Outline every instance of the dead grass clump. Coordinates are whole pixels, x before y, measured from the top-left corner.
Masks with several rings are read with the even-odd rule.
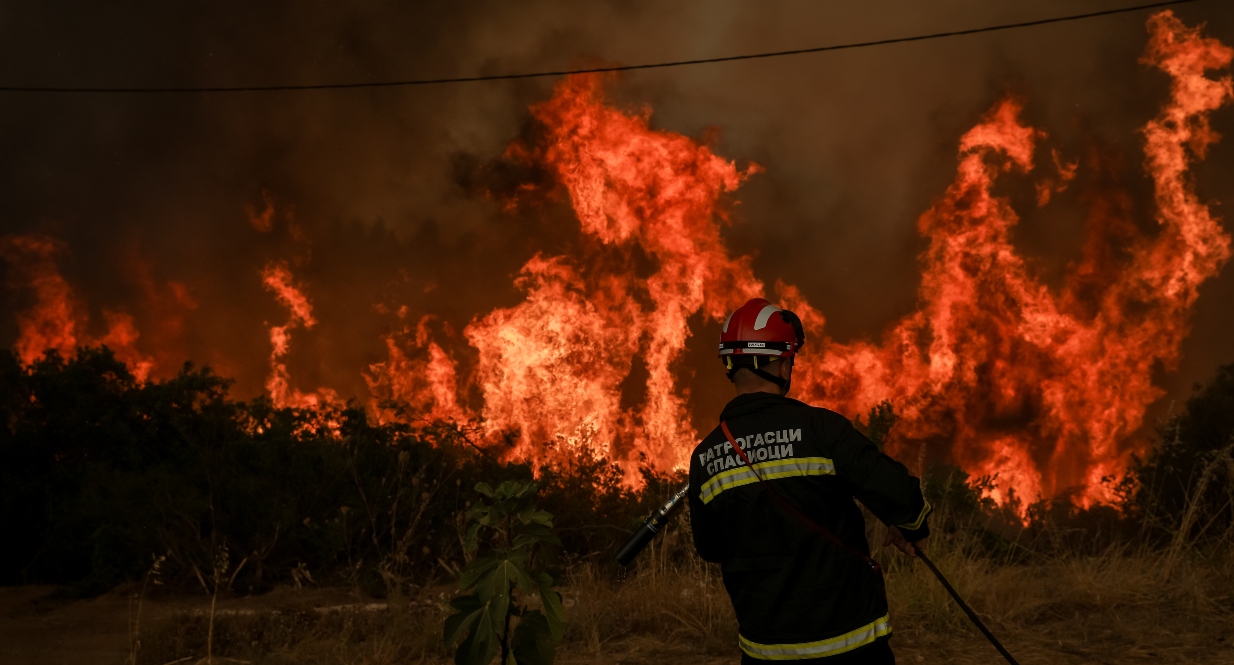
[[[718,567],[702,562],[687,546],[690,535],[681,526],[670,528],[641,555],[636,568],[617,577],[612,576],[611,567],[592,564],[579,565],[571,571],[565,591],[567,610],[567,632],[562,651],[575,656],[638,650],[643,647],[662,653],[665,644],[683,645],[688,652],[729,655],[734,652],[737,626],[730,602],[721,582]]]
[[[1195,551],[1167,568],[1165,551],[1115,545],[1096,553],[1062,553],[1045,556],[1018,547],[1012,560],[983,553],[969,534],[941,534],[929,546],[935,563],[1022,664],[1114,662],[1234,663],[1234,556],[1225,550]],[[635,571],[616,579],[610,569],[595,564],[573,568],[566,591],[568,630],[560,655],[571,662],[651,662],[738,659],[736,622],[717,568],[698,560],[687,546],[689,533],[679,526],[642,555]],[[999,658],[925,566],[887,549],[876,553],[884,565],[895,635],[892,644],[902,662],[989,663]]]
[[[442,608],[436,603],[416,604],[404,603],[361,604],[311,609],[243,609],[218,612],[214,617],[213,638],[213,660],[218,663],[241,662],[276,665],[393,665],[397,663],[438,662],[448,657],[440,643]],[[161,665],[174,662],[194,662],[207,652],[209,614],[202,612],[176,612],[148,635],[138,661],[142,665]]]
[[[1068,555],[1015,566],[935,547],[932,558],[961,594],[1021,662],[1131,662],[1151,656],[1155,662],[1227,662],[1234,657],[1226,638],[1234,632],[1230,590],[1234,584],[1234,555],[1208,559],[1197,555],[1166,569],[1164,553],[1113,547],[1098,555]],[[923,650],[947,655],[948,662],[982,662],[981,656],[994,657],[993,651],[924,566],[898,564],[888,575],[888,593],[900,651]]]

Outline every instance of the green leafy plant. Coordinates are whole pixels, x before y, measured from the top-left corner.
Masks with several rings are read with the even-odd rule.
[[[473,557],[459,575],[459,588],[472,593],[454,598],[450,604],[457,612],[446,619],[443,637],[448,648],[458,644],[454,661],[459,665],[488,665],[499,653],[501,664],[548,665],[553,662],[555,646],[561,642],[565,626],[561,595],[552,589],[555,579],[538,565],[536,556],[540,545],[560,543],[552,530],[552,515],[536,506],[538,486],[535,482],[504,481],[495,489],[485,483],[476,484],[475,490],[492,501],[479,501],[470,511],[471,522],[465,536],[465,550],[476,553],[482,541],[489,545],[484,555]],[[539,608],[530,602],[538,599]]]

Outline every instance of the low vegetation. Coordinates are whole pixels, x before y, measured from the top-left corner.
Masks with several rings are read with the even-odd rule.
[[[470,430],[448,425],[370,425],[359,406],[322,411],[274,409],[266,398],[240,402],[228,396],[229,381],[189,365],[173,380],[140,384],[107,349],[87,350],[68,360],[53,355],[25,370],[8,351],[0,357],[0,465],[0,528],[9,545],[0,549],[0,584],[60,584],[88,596],[143,577],[153,556],[166,556],[161,575],[167,589],[213,593],[211,578],[220,551],[227,550],[225,593],[262,593],[279,584],[348,586],[375,597],[408,592],[430,580],[453,578],[468,559],[464,551],[468,515],[478,483],[489,479],[531,481],[534,471],[524,464],[503,464],[477,451]],[[555,554],[562,564],[612,550],[634,522],[651,510],[659,494],[683,479],[650,476],[646,494],[623,491],[614,468],[583,455],[564,468],[539,468],[540,504],[555,516],[561,543]]]
[[[470,509],[471,522],[465,538],[465,550],[474,555],[485,540],[488,546],[482,556],[473,556],[459,576],[459,588],[466,594],[454,596],[449,604],[456,612],[445,619],[444,642],[448,648],[457,644],[454,660],[462,665],[487,665],[498,655],[500,664],[547,665],[553,662],[556,647],[562,640],[565,628],[562,597],[555,589],[554,577],[539,565],[542,546],[561,543],[552,530],[552,515],[535,506],[538,484],[504,481],[494,489],[484,482],[474,488],[486,498]]]
[[[735,660],[735,620],[716,567],[696,559],[684,520],[678,518],[627,571],[611,562],[616,545],[682,478],[649,476],[644,492],[625,492],[609,466],[582,454],[560,469],[502,464],[479,452],[466,428],[374,426],[354,407],[327,414],[273,409],[268,402],[231,400],[225,380],[192,366],[170,381],[139,384],[103,349],[22,369],[10,356],[0,356],[0,406],[8,426],[0,429],[0,529],[11,536],[0,553],[0,582],[55,584],[80,597],[116,588],[131,596],[127,662],[154,665],[210,658],[216,662],[385,664],[452,661],[464,629],[449,646],[442,640],[446,620],[476,588],[483,561],[510,557],[516,542],[494,530],[470,546],[468,529],[493,506],[538,483],[537,506],[525,525],[543,524],[549,512],[558,543],[525,560],[528,580],[517,612],[549,619],[536,579],[544,573],[559,590],[565,628],[548,633],[559,662],[710,662]],[[922,481],[934,506],[932,557],[1022,663],[1141,662],[1231,662],[1234,648],[1234,370],[1225,368],[1159,431],[1160,442],[1117,483],[1122,505],[1081,510],[1064,501],[1032,504],[1027,525],[981,498],[982,483],[955,468],[933,467]],[[876,554],[886,568],[898,657],[904,662],[995,662],[997,657],[924,567],[887,550]],[[861,424],[878,441],[894,426],[894,411],[883,405]],[[880,524],[870,521],[870,540],[881,542]],[[553,537],[533,526],[540,547]],[[482,650],[500,654],[500,639]]]

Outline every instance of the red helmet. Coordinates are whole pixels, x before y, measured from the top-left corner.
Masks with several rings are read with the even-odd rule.
[[[749,301],[730,315],[722,329],[719,347],[719,356],[762,355],[790,359],[801,349],[805,341],[804,331],[800,320],[793,312],[781,309],[762,298],[756,298]]]

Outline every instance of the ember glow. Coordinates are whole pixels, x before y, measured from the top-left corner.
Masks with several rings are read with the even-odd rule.
[[[977,476],[996,476],[994,498],[1005,503],[1066,495],[1085,506],[1111,498],[1106,479],[1120,476],[1138,445],[1147,407],[1164,393],[1150,382],[1154,366],[1175,367],[1200,285],[1217,274],[1230,255],[1230,237],[1195,193],[1188,171],[1217,139],[1207,118],[1234,95],[1229,77],[1208,78],[1209,71],[1228,68],[1233,52],[1164,12],[1151,17],[1145,62],[1172,77],[1170,96],[1159,115],[1144,127],[1145,169],[1155,185],[1157,231],[1141,234],[1121,206],[1093,204],[1082,254],[1058,289],[1046,286],[1011,240],[1019,216],[997,187],[1009,179],[1028,179],[1045,211],[1083,168],[1079,161],[1046,146],[1047,134],[1021,120],[1026,100],[1003,98],[960,138],[955,179],[916,223],[928,246],[922,255],[917,310],[889,326],[879,342],[831,340],[823,316],[791,283],[777,281],[773,298],[802,315],[810,340],[794,375],[794,396],[853,417],[888,399],[901,417],[889,449],[904,460],[946,459]],[[603,76],[571,76],[559,82],[551,98],[530,109],[541,132],[508,148],[505,158],[549,175],[567,196],[582,233],[581,249],[570,255],[535,254],[515,277],[522,301],[474,316],[458,333],[433,312],[377,305],[397,322],[381,341],[385,359],[362,367],[374,420],[466,422],[498,454],[539,464],[563,463],[563,451],[585,451],[620,464],[630,485],[640,484],[639,469],[680,470],[699,435],[691,424],[682,358],[692,333],[712,339],[729,311],[766,291],[745,254],[730,252],[720,237],[741,183],[762,169],[719,157],[704,142],[649,126],[651,110],[624,111],[605,100]],[[108,314],[108,335],[87,342],[71,288],[55,269],[58,245],[47,238],[9,238],[0,247],[13,284],[34,295],[35,304],[20,316],[16,353],[28,365],[49,348],[66,354],[84,343],[106,343],[135,368],[142,368],[137,330],[124,314]],[[269,326],[270,372],[265,387],[275,405],[309,409],[341,403],[331,389],[296,390],[288,360],[293,333],[316,326],[311,290],[298,282],[290,263],[273,260],[260,272],[264,286],[289,313],[285,324]],[[263,204],[248,211],[253,229],[270,234],[277,221],[272,198],[263,192]],[[296,242],[306,242],[306,231],[284,216]],[[520,192],[537,192],[542,183],[523,183]]]

